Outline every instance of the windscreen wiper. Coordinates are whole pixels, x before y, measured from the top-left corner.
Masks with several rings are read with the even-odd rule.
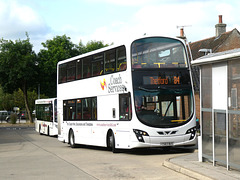
[[[158,92],[160,90],[156,89],[149,89],[141,87],[138,87],[139,90],[142,90],[148,92]]]

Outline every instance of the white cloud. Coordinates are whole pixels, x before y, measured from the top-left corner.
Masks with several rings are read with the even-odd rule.
[[[185,35],[187,36],[188,40],[193,42],[196,41],[214,36],[215,36],[215,26],[218,22],[218,15],[222,14],[224,22],[228,25],[229,29],[226,30],[231,30],[238,27],[240,23],[236,14],[238,12],[235,6],[219,1],[189,1],[185,3],[170,4],[148,5],[142,7],[137,10],[127,21],[123,22],[117,22],[97,28],[90,38],[104,40],[108,42],[118,42],[125,41],[129,39],[129,37],[133,37],[137,35],[141,36],[145,33],[149,34],[147,35],[155,34],[166,36],[179,36],[180,31],[176,26],[184,26]]]
[[[0,3],[0,36],[4,38],[12,38],[17,37],[17,39],[25,36],[25,32],[27,32],[31,35],[32,33],[33,35],[47,33],[45,32],[49,29],[48,28],[41,17],[31,8],[25,5],[23,5],[16,1],[7,1],[1,0]]]
[[[42,47],[41,43],[45,41],[48,36],[50,29],[46,24],[42,18],[30,7],[26,5],[20,3],[19,1],[15,0],[7,1],[9,0],[0,0],[0,38],[13,40],[13,41],[17,39],[26,39],[26,34],[25,36],[26,31],[29,34],[30,40],[34,47],[33,48],[37,53]]]
[[[21,23],[28,24],[33,22],[38,19],[37,16],[32,9],[26,6],[22,6],[18,4],[16,3],[18,2],[12,1],[11,2],[9,8],[10,12],[9,13],[9,18],[12,20],[17,20],[21,22]]]
[[[12,38],[16,39],[21,38],[25,38],[25,32],[29,33],[31,41],[37,49],[40,49],[41,43],[56,36],[65,34],[70,37],[72,41],[77,45],[81,39],[85,43],[91,40],[100,40],[106,43],[113,43],[125,42],[133,37],[142,36],[145,32],[149,35],[154,34],[169,36],[179,36],[179,30],[177,26],[191,25],[184,28],[187,38],[191,41],[195,41],[214,36],[215,32],[215,26],[218,22],[218,15],[223,14],[223,22],[227,24],[227,30],[240,27],[240,23],[238,17],[238,7],[240,7],[240,1],[212,0],[122,0],[86,0],[82,4],[91,9],[86,9],[85,14],[80,14],[76,11],[76,16],[72,13],[70,8],[61,8],[66,10],[65,14],[63,19],[53,16],[60,12],[59,8],[57,12],[55,4],[49,1],[43,3],[21,0],[0,0],[0,38]],[[77,0],[73,0],[68,3],[75,4]],[[46,13],[43,13],[44,7],[48,7]],[[99,11],[103,8],[109,7],[104,11]],[[99,16],[97,23],[95,16]],[[47,26],[46,20],[51,28]],[[48,11],[52,13],[47,14]],[[33,8],[30,7],[34,4]],[[40,15],[42,12],[42,18]],[[64,4],[62,0],[62,5]]]
[[[129,17],[128,21],[124,22],[113,22],[111,25],[97,28],[95,32],[91,36],[96,38],[100,37],[108,42],[116,42],[125,41],[132,37],[141,36],[145,33],[149,35],[153,34],[156,35],[156,34],[166,36],[175,36],[179,35],[179,31],[176,26],[190,25],[192,26],[198,22],[199,22],[199,15],[202,15],[204,13],[200,10],[192,10],[184,11],[184,9],[192,9],[193,6],[200,6],[195,3],[189,3],[186,8],[186,4],[180,5],[166,4],[155,6],[145,6],[141,8],[136,12],[134,13],[132,17]],[[191,16],[196,13],[198,13],[194,16]]]
[[[155,2],[158,0],[85,0],[91,2],[106,3],[118,5],[127,6],[139,6],[144,5]]]

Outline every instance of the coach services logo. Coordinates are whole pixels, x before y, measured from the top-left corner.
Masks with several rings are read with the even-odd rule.
[[[100,81],[100,85],[103,91],[106,87],[107,88],[106,80],[105,79],[102,81],[104,82]]]
[[[117,75],[111,75],[111,76],[108,82],[109,82],[108,85],[105,79],[102,81],[104,82],[100,81],[100,83],[101,89],[103,90],[107,89],[107,92],[110,93],[119,93],[127,91],[127,89],[123,83],[122,77],[120,75],[121,74]]]

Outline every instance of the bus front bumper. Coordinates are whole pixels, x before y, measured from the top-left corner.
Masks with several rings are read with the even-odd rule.
[[[132,147],[130,148],[139,148],[156,147],[166,147],[183,146],[193,146],[197,144],[197,136],[196,134],[194,138],[190,138],[190,135],[186,134],[186,135],[177,136],[161,137],[145,136],[143,142],[135,141],[132,143]]]

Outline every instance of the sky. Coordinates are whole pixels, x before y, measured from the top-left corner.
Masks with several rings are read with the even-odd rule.
[[[218,16],[223,15],[223,23],[227,23],[227,32],[235,28],[240,29],[240,23],[239,12],[240,0],[0,0],[0,38],[14,41],[19,39],[23,40],[26,39],[26,32],[28,33],[35,52],[38,53],[40,49],[43,49],[41,43],[58,36],[66,35],[71,38],[72,43],[78,44],[81,40],[84,45],[90,40],[102,41],[106,44],[117,44],[122,43],[136,37],[141,37],[145,34],[152,35],[171,36],[175,37],[180,35],[180,26],[184,26],[185,35],[189,42],[193,42],[210,37],[215,36],[215,26],[218,22]]]

